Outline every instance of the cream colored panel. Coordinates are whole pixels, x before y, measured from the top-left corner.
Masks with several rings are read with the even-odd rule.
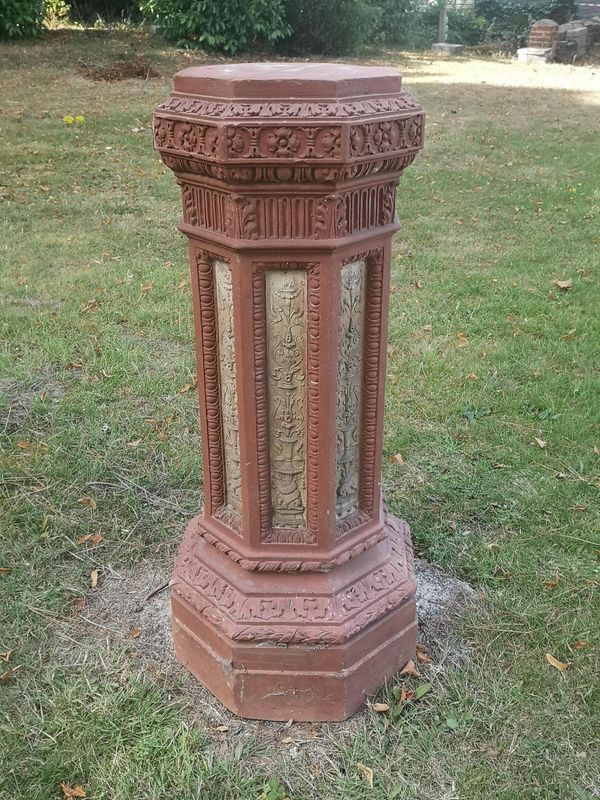
[[[238,410],[236,376],[235,341],[231,272],[229,266],[222,262],[216,261],[214,265],[215,275],[215,286],[219,347],[219,370],[224,453],[225,489],[225,500],[227,507],[241,514],[241,487]]]
[[[362,387],[365,301],[365,280],[366,266],[363,260],[345,265],[342,269],[339,326],[339,346],[337,404],[337,453],[336,476],[336,515],[338,520],[358,510],[359,473],[359,448]]]
[[[274,527],[293,528],[306,526],[306,272],[297,270],[268,270],[266,274],[267,345],[268,365],[269,433],[272,510],[272,523]]]

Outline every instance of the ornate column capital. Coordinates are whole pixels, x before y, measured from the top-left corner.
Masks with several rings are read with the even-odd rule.
[[[401,88],[401,78],[395,71],[377,67],[348,67],[344,65],[327,65],[332,78],[324,79],[320,64],[241,65],[191,68],[177,74],[173,93],[154,110],[155,145],[165,164],[177,174],[184,191],[184,231],[192,235],[196,227],[245,242],[279,239],[310,240],[336,240],[393,223],[395,186],[402,171],[411,163],[423,145],[424,114],[418,103]],[[267,96],[275,89],[267,74],[276,68],[286,89],[295,84],[295,98],[274,98]],[[357,188],[367,182],[372,189],[366,196]]]

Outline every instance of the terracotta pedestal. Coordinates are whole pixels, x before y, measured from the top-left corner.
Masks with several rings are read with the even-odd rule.
[[[408,527],[384,511],[380,482],[390,247],[396,229],[395,196],[398,179],[423,145],[423,112],[413,98],[401,90],[401,76],[389,69],[333,64],[236,64],[187,69],[175,76],[174,91],[154,112],[155,143],[165,164],[173,170],[182,189],[184,220],[181,229],[188,237],[195,313],[197,365],[206,499],[203,512],[189,523],[177,560],[171,587],[175,647],[179,659],[230,709],[241,716],[280,720],[338,720],[349,716],[414,654],[416,631],[412,555]]]

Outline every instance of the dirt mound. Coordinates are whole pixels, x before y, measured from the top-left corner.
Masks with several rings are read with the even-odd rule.
[[[146,79],[160,77],[160,73],[156,70],[148,60],[140,56],[136,56],[128,60],[120,60],[107,65],[92,65],[82,64],[80,68],[81,75],[90,80],[97,81],[115,82],[128,79],[137,78]]]

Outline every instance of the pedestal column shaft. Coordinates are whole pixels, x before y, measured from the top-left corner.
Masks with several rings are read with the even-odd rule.
[[[188,236],[193,293],[205,488],[204,510],[188,526],[172,581],[175,641],[179,658],[238,714],[271,718],[343,718],[409,657],[415,636],[413,559],[407,527],[383,511],[380,482],[391,238],[396,230],[395,196],[398,179],[422,146],[423,113],[393,70],[345,65],[248,64],[187,69],[175,76],[175,91],[154,112],[155,141],[164,163],[175,172],[183,197],[183,232]],[[311,676],[315,646],[325,648],[319,677]],[[266,691],[270,680],[280,686],[276,693]]]

